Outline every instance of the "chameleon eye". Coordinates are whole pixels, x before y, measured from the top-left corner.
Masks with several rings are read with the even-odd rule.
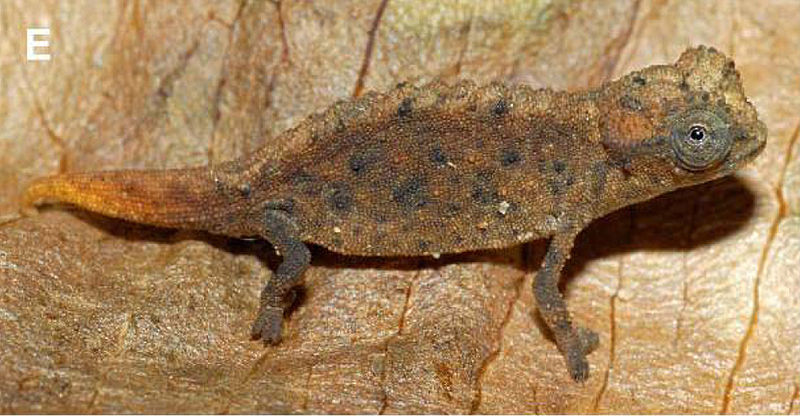
[[[690,128],[689,134],[689,138],[696,142],[700,142],[704,140],[706,136],[706,130],[704,126],[696,125]]]
[[[716,165],[724,159],[731,150],[732,142],[729,134],[728,123],[720,116],[713,112],[702,109],[693,109],[678,115],[671,120],[672,134],[671,140],[673,149],[680,166],[686,170],[695,171],[705,170]]]

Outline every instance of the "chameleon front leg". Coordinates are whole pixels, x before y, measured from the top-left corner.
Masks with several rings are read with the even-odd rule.
[[[558,288],[558,283],[565,263],[569,256],[577,232],[565,232],[554,235],[551,240],[542,266],[537,274],[533,284],[533,292],[541,315],[554,336],[558,347],[564,357],[571,376],[575,381],[583,382],[587,379],[589,371],[586,355],[596,348],[598,341],[598,335],[589,329],[573,327],[565,302]]]
[[[261,339],[268,344],[274,344],[280,341],[284,309],[291,301],[288,296],[294,286],[298,284],[303,273],[310,263],[310,253],[306,245],[300,240],[298,227],[289,214],[284,211],[275,209],[267,209],[264,217],[262,237],[273,245],[278,252],[282,255],[283,259],[273,276],[262,290],[258,315],[252,327],[251,334],[254,340]]]

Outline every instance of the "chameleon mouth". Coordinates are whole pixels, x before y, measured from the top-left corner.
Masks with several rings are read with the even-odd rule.
[[[750,149],[734,158],[730,161],[735,167],[742,163],[745,163],[753,159],[762,152],[766,145],[766,140],[757,140],[756,144]]]
[[[745,155],[745,158],[750,158],[754,157],[759,154],[763,151],[766,145],[766,140],[757,140],[757,144]]]

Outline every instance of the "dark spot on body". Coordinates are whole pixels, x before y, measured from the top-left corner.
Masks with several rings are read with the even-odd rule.
[[[566,163],[561,160],[557,160],[553,162],[553,169],[555,173],[559,174],[563,173],[566,169]]]
[[[366,157],[365,159],[363,155],[357,154],[351,157],[349,161],[349,166],[352,172],[358,174],[362,172],[366,166],[367,162]]]
[[[492,114],[496,116],[501,116],[505,114],[509,111],[509,107],[505,99],[499,99],[492,107]]]
[[[350,170],[357,175],[362,173],[366,170],[367,166],[372,161],[366,155],[362,154],[355,154],[350,157],[349,164]]]
[[[345,184],[335,184],[333,187],[333,191],[330,197],[330,205],[334,210],[342,212],[350,211],[352,208],[354,200],[352,192]]]
[[[417,209],[427,204],[427,199],[424,181],[421,177],[416,176],[402,182],[392,190],[392,200],[407,209]]]
[[[400,89],[404,88],[408,85],[406,81],[403,81],[396,84],[396,89]]]
[[[710,99],[710,94],[707,92],[703,92],[701,95],[701,100],[706,103],[708,103]]]
[[[504,167],[508,167],[517,163],[523,159],[517,150],[511,149],[506,149],[501,152],[500,159],[501,165]]]
[[[448,160],[446,155],[440,147],[436,147],[431,150],[430,157],[431,161],[435,163],[438,166],[442,166],[446,165]]]
[[[430,245],[430,241],[426,240],[421,240],[418,242],[418,246],[420,250],[424,252],[429,250]]]
[[[492,175],[488,172],[482,172],[477,174],[472,187],[471,196],[474,201],[480,204],[484,204],[484,205],[497,203],[500,200],[498,192],[492,181]]]
[[[413,104],[413,100],[409,97],[405,97],[401,102],[397,110],[397,116],[402,119],[410,116],[412,112]]]
[[[377,136],[375,142],[362,145],[351,155],[348,161],[348,166],[351,172],[356,176],[362,176],[375,167],[375,165],[382,161],[384,157],[384,149]]]
[[[632,111],[636,112],[640,112],[643,108],[643,107],[639,99],[625,93],[619,100],[619,105],[623,108]]]
[[[634,86],[641,87],[645,86],[647,82],[646,78],[639,74],[635,74],[632,79],[632,84],[633,82]]]

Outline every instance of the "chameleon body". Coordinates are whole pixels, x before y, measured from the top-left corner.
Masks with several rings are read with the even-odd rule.
[[[305,243],[314,243],[343,254],[378,256],[416,256],[505,247],[536,239],[550,238],[549,247],[533,288],[539,311],[552,332],[573,379],[583,382],[588,376],[587,354],[597,345],[597,334],[573,325],[557,283],[576,236],[591,221],[617,209],[681,187],[692,185],[730,174],[758,155],[766,143],[766,129],[745,96],[734,63],[711,47],[688,49],[675,64],[647,67],[590,91],[572,93],[493,83],[482,87],[466,81],[451,86],[437,81],[420,87],[401,85],[386,94],[369,93],[360,98],[337,103],[323,113],[313,115],[277,140],[302,140],[306,145],[279,160],[270,160],[266,148],[244,158],[209,167],[155,171],[116,171],[59,175],[35,181],[25,195],[29,204],[57,200],[117,218],[160,226],[204,230],[233,237],[256,236],[270,241],[284,258],[262,293],[261,308],[252,329],[253,337],[269,343],[279,342],[284,308],[311,258]]]

